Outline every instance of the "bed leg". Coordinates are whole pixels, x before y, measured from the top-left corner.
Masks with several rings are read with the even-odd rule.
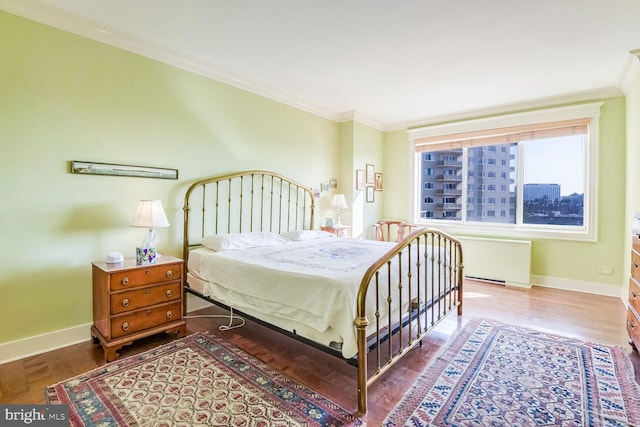
[[[423,348],[423,341],[421,338],[419,341],[419,347],[422,348]]]

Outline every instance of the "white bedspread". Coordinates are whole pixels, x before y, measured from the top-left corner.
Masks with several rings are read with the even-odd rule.
[[[216,252],[203,248],[192,251],[189,257],[189,273],[207,282],[204,294],[249,314],[264,313],[267,319],[279,319],[303,325],[313,331],[331,338],[342,342],[342,353],[345,358],[353,357],[357,352],[356,336],[353,322],[356,316],[356,298],[362,277],[371,264],[393,247],[395,243],[341,238],[328,238],[293,242],[277,246],[253,248],[245,250]],[[375,318],[370,318],[370,326]]]

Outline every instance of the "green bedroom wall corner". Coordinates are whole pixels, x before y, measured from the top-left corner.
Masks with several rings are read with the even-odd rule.
[[[290,177],[311,187],[339,175],[340,127],[335,122],[168,65],[0,11],[0,38],[2,45],[0,76],[0,190],[3,196],[0,224],[3,241],[0,250],[3,266],[0,276],[1,305],[0,324],[11,325],[20,319],[20,327],[0,328],[0,344],[85,324],[92,321],[91,262],[103,260],[108,251],[117,250],[132,258],[141,237],[140,229],[128,227],[139,199],[160,198],[172,226],[159,230],[160,252],[181,257],[183,196],[188,186],[197,179],[238,170],[268,169]],[[78,160],[174,168],[179,170],[179,180],[77,175],[69,173],[69,161]],[[331,211],[319,209],[316,223]]]

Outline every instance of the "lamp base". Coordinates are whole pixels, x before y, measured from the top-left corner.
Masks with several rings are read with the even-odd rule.
[[[152,246],[153,247],[136,247],[136,261],[138,265],[151,264],[155,263],[157,259],[157,255],[156,248]]]

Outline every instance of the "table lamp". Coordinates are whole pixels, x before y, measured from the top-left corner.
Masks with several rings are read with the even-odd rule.
[[[160,200],[140,200],[137,207],[131,226],[134,227],[142,227],[149,228],[139,247],[136,248],[136,256],[137,264],[150,264],[155,262],[157,258],[156,246],[158,239],[154,228],[167,227],[170,225],[164,211]]]
[[[336,209],[336,221],[335,226],[337,227],[342,226],[340,216],[340,209],[347,209],[348,207],[345,196],[344,194],[336,194],[332,196],[331,207]]]

